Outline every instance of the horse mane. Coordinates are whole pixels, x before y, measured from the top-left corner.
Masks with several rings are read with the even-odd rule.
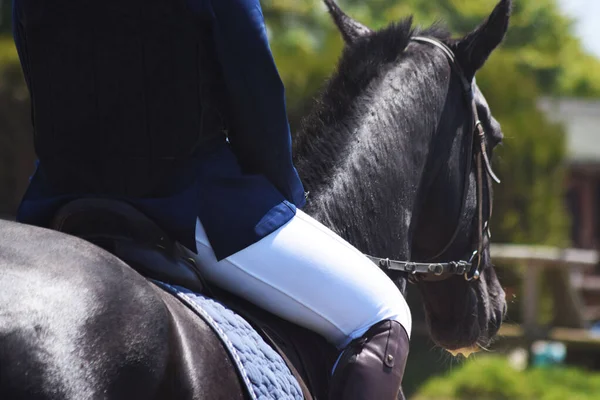
[[[301,126],[294,138],[294,155],[296,164],[308,189],[313,190],[325,183],[347,145],[352,142],[348,137],[354,131],[355,121],[363,116],[357,109],[361,107],[356,98],[366,94],[364,103],[368,102],[369,97],[367,92],[369,84],[407,57],[404,51],[413,37],[418,35],[433,37],[446,41],[450,38],[449,31],[439,22],[425,29],[413,26],[412,16],[361,38],[350,45],[345,46],[335,71],[315,101],[311,113],[302,120]]]

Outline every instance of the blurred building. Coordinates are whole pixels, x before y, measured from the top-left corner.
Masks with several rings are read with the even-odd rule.
[[[567,133],[569,171],[567,181],[567,202],[572,218],[572,227],[571,236],[574,247],[590,249],[600,249],[600,100],[595,100],[560,98],[555,99],[545,98],[540,101],[539,106],[552,121],[562,123]]]
[[[567,134],[568,162],[568,174],[566,182],[567,196],[566,203],[569,208],[572,220],[571,233],[572,247],[596,250],[600,250],[600,100],[561,98],[552,99],[544,98],[539,102],[539,106],[552,121],[562,123]],[[571,285],[579,293],[578,297],[584,306],[583,318],[589,322],[600,320],[600,265],[582,274],[571,270]]]

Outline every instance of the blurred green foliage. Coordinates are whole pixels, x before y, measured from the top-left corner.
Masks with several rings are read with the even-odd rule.
[[[585,53],[579,39],[573,35],[573,21],[561,13],[555,0],[520,0],[514,2],[514,10],[508,37],[503,47],[512,57],[511,63],[520,70],[529,71],[542,93],[566,96],[600,97],[600,61]],[[292,103],[292,115],[298,99],[305,98],[313,92],[316,84],[325,79],[331,70],[333,62],[340,51],[342,44],[326,14],[321,0],[262,0],[264,12],[269,24],[272,46]],[[467,1],[463,0],[373,0],[368,2],[355,0],[338,0],[345,10],[358,20],[375,29],[413,14],[417,23],[425,25],[442,20],[457,34],[465,34],[486,18],[496,3],[496,0]]]
[[[596,400],[600,391],[600,373],[595,373],[580,369],[569,367],[534,368],[523,371],[515,370],[506,359],[498,356],[484,356],[476,360],[468,361],[442,376],[429,379],[410,400],[565,400]]]

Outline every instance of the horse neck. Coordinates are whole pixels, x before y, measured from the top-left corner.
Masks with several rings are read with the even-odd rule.
[[[448,73],[431,61],[431,56],[422,52],[412,54],[371,81],[364,90],[343,104],[346,93],[336,95],[331,89],[336,83],[334,78],[316,110],[307,118],[295,144],[296,165],[309,193],[306,211],[364,252],[379,256],[409,258],[412,229],[423,190],[424,173],[430,160],[438,122],[444,108],[446,91],[431,88],[447,88]]]

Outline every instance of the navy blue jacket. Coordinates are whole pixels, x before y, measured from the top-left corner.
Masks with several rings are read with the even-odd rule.
[[[284,89],[269,47],[262,11],[258,0],[187,0],[193,12],[201,13],[212,21],[214,44],[227,87],[231,107],[232,125],[235,130],[235,137],[201,157],[192,160],[182,168],[181,174],[194,174],[195,183],[162,198],[124,198],[156,221],[174,237],[191,248],[195,248],[194,233],[196,217],[200,217],[217,258],[224,258],[254,243],[285,224],[305,202],[303,187],[292,162],[290,130],[286,114]],[[43,226],[47,225],[57,208],[71,198],[86,197],[87,193],[70,193],[57,195],[44,178],[44,166],[39,163],[16,216],[19,221]],[[19,0],[14,0],[14,37],[27,81],[28,65],[26,39],[18,29]]]

